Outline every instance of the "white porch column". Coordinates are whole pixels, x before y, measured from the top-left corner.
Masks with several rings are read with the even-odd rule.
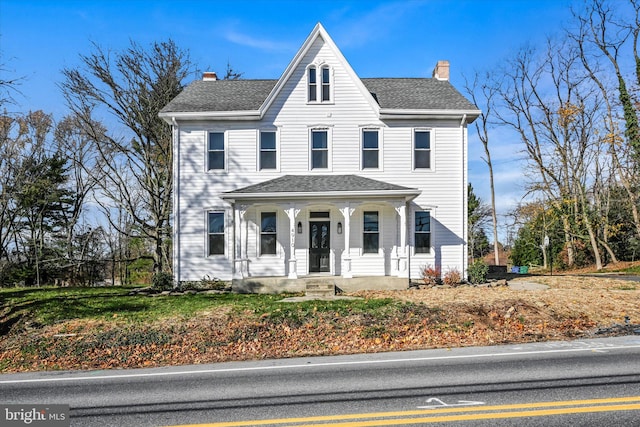
[[[240,279],[244,278],[247,272],[245,268],[245,262],[247,258],[246,253],[246,245],[242,243],[246,241],[243,237],[244,222],[243,219],[247,209],[247,205],[234,205],[234,237],[235,241],[234,248],[234,258],[233,279]]]
[[[296,225],[296,215],[299,211],[294,204],[290,204],[286,211],[289,221],[289,234],[290,256],[288,260],[288,278],[293,279],[297,279],[297,260],[295,254]]]
[[[351,264],[350,245],[350,218],[355,208],[352,208],[350,203],[346,203],[340,210],[344,218],[343,237],[344,235],[344,250],[342,259],[343,263],[342,268],[342,276],[345,278],[352,278],[353,276],[352,268]]]
[[[398,277],[409,277],[408,264],[409,249],[408,246],[408,210],[407,203],[398,203],[395,207],[399,217],[399,229],[400,239],[396,254],[398,262],[397,273]]]

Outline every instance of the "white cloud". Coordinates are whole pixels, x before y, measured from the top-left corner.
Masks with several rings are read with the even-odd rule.
[[[342,47],[365,46],[370,45],[376,40],[386,37],[391,33],[395,33],[401,29],[402,22],[402,18],[413,11],[418,7],[421,6],[421,2],[414,2],[401,1],[382,4],[364,13],[362,10],[352,10],[348,8],[338,9],[334,14],[335,21],[341,24],[335,30],[337,43]],[[351,19],[346,16],[349,12],[353,12],[356,16]]]
[[[290,42],[282,42],[266,39],[268,38],[258,37],[240,32],[234,29],[230,29],[224,32],[225,39],[233,43],[248,47],[271,52],[280,52],[289,51],[294,48]]]

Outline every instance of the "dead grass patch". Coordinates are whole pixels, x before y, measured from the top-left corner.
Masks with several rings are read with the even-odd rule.
[[[640,324],[640,287],[638,282],[592,276],[540,276],[516,279],[542,283],[550,287],[545,290],[517,290],[507,287],[475,287],[467,286],[396,291],[362,291],[350,295],[366,298],[361,302],[321,303],[298,303],[281,307],[274,302],[259,310],[256,306],[243,311],[218,303],[189,317],[179,316],[138,323],[124,322],[118,318],[71,320],[48,326],[33,326],[0,338],[0,372],[10,372],[61,369],[96,369],[141,367],[316,355],[324,355],[531,342],[593,336],[597,329],[625,323],[625,317],[634,325]]]

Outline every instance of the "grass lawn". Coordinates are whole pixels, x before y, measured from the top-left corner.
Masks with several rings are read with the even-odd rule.
[[[286,295],[235,294],[231,293],[183,295],[177,296],[150,296],[129,295],[132,288],[121,287],[69,288],[42,287],[44,288],[24,288],[0,289],[0,323],[24,321],[42,326],[46,326],[72,320],[116,320],[126,323],[151,323],[168,319],[188,319],[204,311],[210,312],[224,307],[226,311],[241,313],[249,312],[260,317],[268,317],[273,320],[291,318],[303,318],[319,311],[334,311],[340,314],[367,312],[373,315],[379,310],[394,303],[393,299],[316,301],[308,301],[291,304],[280,302]]]
[[[640,327],[640,287],[637,283],[601,277],[540,276],[521,279],[539,281],[548,285],[550,289],[530,291],[502,288],[476,288],[468,286],[398,291],[373,291],[354,293],[359,299],[323,301],[281,302],[287,295],[202,294],[171,296],[147,296],[131,294],[132,288],[113,287],[93,288],[60,288],[0,289],[0,373],[41,370],[126,368],[316,355],[340,354],[542,341],[593,336],[597,330],[630,321],[634,328]]]

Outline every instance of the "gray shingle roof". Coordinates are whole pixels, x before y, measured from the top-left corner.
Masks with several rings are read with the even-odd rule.
[[[255,111],[259,109],[277,82],[277,80],[239,80],[196,81],[187,86],[181,93],[162,109],[161,113],[182,112],[216,112],[239,111]],[[383,109],[422,110],[477,110],[476,106],[463,97],[449,82],[428,78],[366,78],[361,80]]]
[[[286,175],[280,177],[225,193],[227,195],[255,194],[261,193],[333,193],[343,191],[401,191],[414,192],[419,190],[396,185],[355,175]]]
[[[253,111],[258,110],[277,82],[277,80],[219,80],[215,81],[195,81],[189,85],[167,105],[160,112],[200,112],[223,111]]]
[[[477,108],[456,90],[449,81],[443,81],[431,78],[365,78],[361,80],[377,101],[382,109],[446,110],[476,110]]]

